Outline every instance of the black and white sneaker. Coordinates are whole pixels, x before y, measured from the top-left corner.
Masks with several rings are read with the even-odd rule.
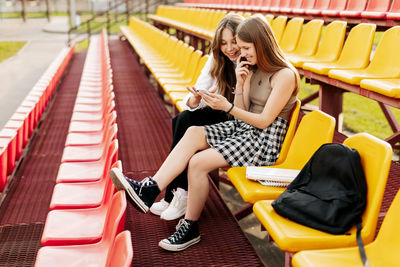
[[[145,178],[140,182],[135,181],[128,178],[124,175],[120,169],[116,168],[111,168],[110,175],[111,179],[115,186],[119,190],[125,190],[128,194],[130,202],[134,205],[135,208],[144,213],[147,213],[149,209],[152,205],[160,192],[160,190],[156,182],[150,177]]]
[[[175,233],[169,237],[160,241],[159,246],[164,249],[170,251],[181,251],[199,242],[200,240],[200,235],[198,227],[198,221],[192,221],[185,219],[181,219],[178,224],[179,227]]]

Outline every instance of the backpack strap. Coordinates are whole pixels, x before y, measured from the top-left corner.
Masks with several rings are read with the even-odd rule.
[[[366,255],[362,238],[361,237],[361,232],[362,228],[361,223],[361,218],[359,218],[356,224],[357,228],[357,235],[356,233],[357,242],[359,250],[359,253],[364,267],[369,267],[370,265],[366,256]]]

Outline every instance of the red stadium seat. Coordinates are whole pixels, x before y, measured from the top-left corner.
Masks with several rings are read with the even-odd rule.
[[[369,0],[366,10],[361,13],[361,16],[367,18],[380,19],[384,19],[386,18],[386,14],[389,9],[390,4],[392,0]]]
[[[130,235],[129,231],[125,231],[117,235],[123,228],[124,222],[124,217],[126,206],[125,192],[121,191],[114,196],[116,206],[107,217],[107,221],[103,236],[99,243],[84,245],[60,246],[46,246],[39,249],[34,267],[44,267],[55,266],[59,267],[86,266],[105,266],[109,256],[114,257],[113,255],[118,252],[112,250],[121,250],[121,245],[119,240],[114,249],[112,244],[121,238],[114,237],[122,235],[125,240],[123,243],[126,244],[126,251],[130,251],[126,255],[126,261],[132,258],[133,253],[133,249],[131,245]]]
[[[345,17],[361,17],[361,13],[365,10],[367,2],[367,0],[348,0],[348,2],[345,10],[340,12],[340,16]]]

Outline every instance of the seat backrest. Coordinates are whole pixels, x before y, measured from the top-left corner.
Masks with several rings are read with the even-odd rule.
[[[398,241],[400,238],[400,232],[398,226],[400,223],[400,189],[396,195],[391,204],[389,209],[386,214],[379,231],[375,241],[373,242],[379,247],[384,248],[385,254],[395,256],[394,252],[397,250],[398,252]]]
[[[367,0],[348,0],[347,5],[345,10],[348,11],[364,11],[366,7],[367,3]]]
[[[301,102],[298,98],[292,110],[289,120],[289,125],[286,133],[285,138],[282,144],[281,150],[278,158],[275,163],[276,164],[274,165],[279,164],[285,160],[294,135],[297,123],[301,105]]]
[[[132,261],[133,257],[133,249],[132,244],[131,235],[130,231],[126,230],[117,235],[109,252],[107,256],[107,262],[106,267],[116,267],[114,266],[123,267],[127,267],[131,266]]]
[[[393,0],[393,1],[389,10],[389,12],[398,13],[400,13],[400,0]]]
[[[389,5],[390,7],[391,0],[369,0],[367,6],[365,10],[367,11],[378,12],[385,12],[389,10]]]
[[[345,9],[347,1],[348,0],[330,0],[329,7],[328,5],[328,10],[336,10],[340,11]]]
[[[313,9],[320,10],[327,10],[330,2],[330,0],[316,0],[315,4]]]
[[[322,61],[333,61],[338,58],[342,48],[344,39],[345,37],[347,22],[343,21],[333,21],[326,27],[322,35],[315,57],[316,58]]]
[[[271,27],[275,37],[278,43],[280,42],[281,37],[286,25],[287,17],[285,16],[279,16],[275,18],[272,21]]]
[[[303,1],[295,0],[291,0],[289,4],[289,8],[293,9],[296,8],[300,8],[302,5]]]
[[[343,47],[342,52],[337,62],[341,66],[352,68],[365,68],[369,63],[370,56],[374,38],[376,28],[376,24],[361,23],[351,29],[348,35]]]
[[[191,83],[193,86],[196,82],[201,73],[201,72],[207,61],[209,57],[209,55],[204,55],[204,56],[200,58],[199,62],[196,68],[195,75],[194,73],[193,78]]]
[[[361,163],[363,167],[368,189],[367,198],[367,204],[362,219],[362,236],[365,243],[369,243],[374,239],[380,209],[386,184],[391,162],[393,152],[391,146],[386,142],[367,133],[358,133],[346,139],[343,143],[349,147],[357,150],[361,158]]]
[[[303,18],[297,17],[292,19],[288,22],[281,39],[280,41],[280,45],[281,49],[285,52],[289,52],[293,51],[296,47],[297,46],[302,27],[304,20]]]
[[[307,114],[302,118],[296,131],[288,152],[286,159],[280,166],[281,167],[293,169],[301,169],[308,161],[317,149],[323,144],[332,142],[336,122],[333,117],[319,110],[315,110]]]
[[[269,6],[270,8],[275,7],[279,7],[280,1],[281,0],[270,0]]]
[[[319,40],[320,40],[321,32],[324,24],[324,20],[315,19],[317,20],[312,20],[307,23],[304,27],[299,39],[298,44],[296,48],[293,52],[295,54],[301,56],[309,56],[314,55],[317,49]]]
[[[274,17],[274,15],[270,14],[266,14],[265,17],[269,24],[271,25],[272,21]]]
[[[196,50],[191,54],[187,67],[185,71],[185,77],[189,79],[192,79],[194,76],[196,72],[196,69],[199,63],[199,61],[202,55],[202,53],[200,50]]]
[[[125,191],[121,190],[114,194],[111,204],[107,213],[104,232],[102,241],[105,242],[110,243],[110,247],[117,234],[123,230],[124,222],[125,224],[124,218],[127,204],[126,199]]]
[[[303,0],[300,8],[303,9],[312,9],[315,5],[315,1],[317,0]]]
[[[400,41],[400,26],[395,26],[384,32],[377,46],[374,54],[369,65],[366,70],[369,73],[383,74],[386,76],[392,77],[394,78],[400,76],[400,51],[399,47]]]
[[[280,0],[279,4],[279,8],[285,8],[289,7],[291,0]]]

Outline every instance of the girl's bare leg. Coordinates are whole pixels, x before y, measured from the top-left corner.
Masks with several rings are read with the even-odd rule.
[[[187,129],[185,134],[182,138],[170,153],[154,176],[152,177],[157,183],[161,191],[178,175],[186,168],[191,157],[198,151],[206,149],[210,146],[208,144],[206,141],[205,129],[201,126],[192,126]]]
[[[187,209],[185,219],[197,221],[199,218],[203,209],[208,196],[209,186],[208,173],[220,167],[224,167],[229,165],[222,155],[216,150],[211,147],[196,154],[190,159],[188,169],[188,196]]]

